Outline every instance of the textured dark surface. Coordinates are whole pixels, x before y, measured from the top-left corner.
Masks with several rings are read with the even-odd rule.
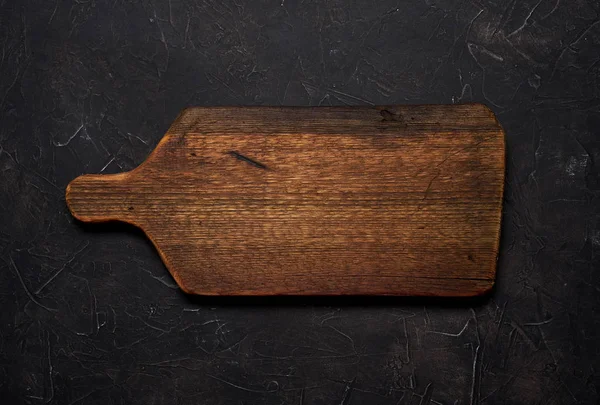
[[[262,1],[9,1],[0,1],[0,393],[5,403],[118,404],[122,403],[411,404],[592,404],[598,402],[600,385],[600,262],[599,145],[600,107],[600,4],[592,0],[476,1],[454,0],[330,2]],[[387,299],[216,299],[187,297],[177,288],[152,247],[139,232],[123,226],[85,227],[72,219],[63,200],[67,181],[85,172],[117,172],[133,168],[145,158],[183,107],[194,105],[243,104],[301,105],[424,103],[450,103],[480,101],[494,109],[507,134],[507,177],[501,250],[496,290],[486,299],[466,302]]]

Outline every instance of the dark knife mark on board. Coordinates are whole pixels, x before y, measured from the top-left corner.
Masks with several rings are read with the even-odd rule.
[[[235,151],[231,151],[227,153],[239,160],[243,161],[253,166],[264,170],[268,170],[268,167],[265,165],[246,156],[239,153]]]

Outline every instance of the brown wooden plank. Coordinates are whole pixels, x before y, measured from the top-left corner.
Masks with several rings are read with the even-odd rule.
[[[480,104],[471,105],[303,108],[299,107],[223,107],[187,109],[179,116],[149,158],[133,171],[115,175],[84,175],[74,180],[67,188],[67,203],[74,216],[85,222],[124,221],[138,226],[149,236],[180,287],[188,293],[213,295],[346,294],[465,296],[480,294],[490,289],[494,281],[498,249],[504,174],[504,133],[490,110]]]

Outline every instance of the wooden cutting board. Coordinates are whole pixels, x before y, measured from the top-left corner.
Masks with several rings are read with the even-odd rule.
[[[130,172],[111,175],[82,175],[67,186],[66,199],[73,216],[84,222],[122,221],[138,226],[149,236],[178,285],[187,293],[210,295],[332,295],[345,294],[438,296],[471,296],[487,292],[494,283],[499,240],[504,174],[505,147],[503,130],[490,110],[481,104],[365,107],[239,107],[191,108],[183,111],[145,162]]]

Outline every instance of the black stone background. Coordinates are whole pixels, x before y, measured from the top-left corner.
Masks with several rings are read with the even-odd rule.
[[[115,404],[595,404],[599,398],[600,213],[598,163],[600,156],[600,2],[580,0],[245,1],[0,0],[0,403]],[[347,105],[472,102],[483,102],[494,110],[507,133],[507,174],[501,250],[496,290],[484,299],[462,301],[388,298],[193,298],[182,294],[141,232],[126,226],[84,226],[71,218],[64,203],[65,185],[80,173],[119,172],[135,168],[149,154],[181,109],[194,105]]]

